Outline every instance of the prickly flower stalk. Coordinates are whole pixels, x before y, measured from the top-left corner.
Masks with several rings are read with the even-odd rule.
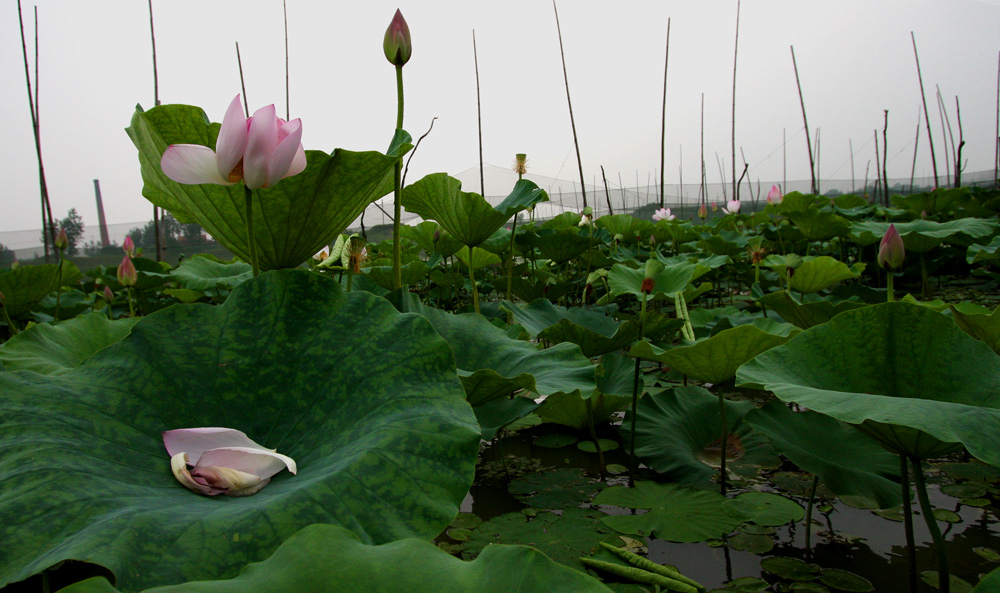
[[[515,156],[515,160],[513,164],[513,169],[519,176],[519,180],[527,171],[527,159],[525,153],[517,153]]]
[[[403,130],[404,99],[402,74],[404,65],[409,61],[412,53],[412,42],[408,26],[398,8],[385,34],[383,46],[385,55],[388,61],[395,66],[397,87],[397,109],[396,130]],[[393,288],[398,290],[401,286],[401,240],[400,235],[401,213],[401,204],[402,164],[401,159],[395,163],[394,172],[394,206],[393,229]]]
[[[62,283],[63,255],[69,244],[65,228],[61,228],[54,242],[54,245],[59,255],[57,278],[57,294],[55,314],[55,321],[59,321],[60,315],[61,295]]]

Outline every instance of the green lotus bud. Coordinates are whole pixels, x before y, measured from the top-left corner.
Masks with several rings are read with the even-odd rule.
[[[407,24],[398,8],[385,34],[383,46],[385,55],[388,61],[393,64],[399,66],[405,65],[411,57],[412,49],[412,45],[410,33]]]

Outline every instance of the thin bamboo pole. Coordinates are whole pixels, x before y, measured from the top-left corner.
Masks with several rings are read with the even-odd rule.
[[[736,176],[736,95],[737,69],[738,45],[739,28],[740,0],[737,1],[736,23],[734,45],[734,58],[732,94],[732,116],[731,145],[732,151],[731,155],[732,173],[732,180],[733,184],[732,193],[734,200],[739,200],[738,183]]]
[[[802,91],[794,51],[794,46],[790,46],[793,64],[803,117],[810,163],[811,185],[811,192],[816,195],[818,191],[816,180],[816,173],[811,142],[811,137],[807,120]]]
[[[928,140],[932,164],[933,173],[935,181],[936,188],[939,184],[937,165],[929,117],[922,79],[922,76],[914,33],[911,30],[911,38],[917,67],[919,84],[920,86]]]
[[[664,208],[665,160],[665,134],[666,112],[667,78],[669,60],[670,18],[668,18],[666,41],[666,49],[664,71],[664,75],[663,96],[661,114],[661,141],[660,146],[661,150],[660,169],[661,173],[660,182],[660,207]]]
[[[150,20],[150,32],[152,51],[153,81],[154,83],[154,107],[160,105],[158,90],[158,75],[156,55],[156,49],[152,0],[148,0],[148,8]],[[161,236],[161,216],[159,206],[153,205],[153,220],[154,224],[155,258],[158,261],[162,261],[164,243]]]
[[[482,124],[481,109],[481,103],[480,86],[478,66],[478,57],[475,33],[473,29],[473,38],[474,60],[476,81],[477,103],[478,142],[479,154],[480,190],[481,195],[485,197],[485,184],[484,175],[483,152]]]
[[[559,41],[561,58],[562,64],[570,118],[578,164],[581,186],[581,192],[584,208],[588,207],[585,185],[585,180],[583,172],[582,161],[580,153],[578,140],[570,96],[567,71],[560,24],[555,0],[553,0],[553,5],[555,16]]]

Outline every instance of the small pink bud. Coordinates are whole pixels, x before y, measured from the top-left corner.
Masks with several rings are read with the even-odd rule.
[[[697,214],[699,218],[703,220],[707,218],[708,215],[706,203],[702,203],[699,208]]]
[[[132,257],[135,255],[135,246],[133,241],[130,236],[126,236],[121,247],[127,256]]]
[[[103,292],[103,297],[106,303],[110,303],[114,301],[114,294],[112,290],[111,290],[109,286],[105,285]]]
[[[68,246],[68,238],[65,229],[61,228],[55,239],[54,245],[56,249],[65,250]]]
[[[886,270],[895,270],[901,267],[905,258],[905,252],[903,240],[895,228],[891,223],[881,241],[877,258],[877,263]]]
[[[783,196],[777,185],[773,185],[767,196],[766,200],[768,204],[779,204],[782,202]]]
[[[718,207],[716,203],[714,201],[712,202],[711,203],[711,209],[713,213],[718,211]]]
[[[117,279],[122,286],[135,286],[138,279],[137,271],[129,257],[125,255],[117,271]]]
[[[402,66],[406,64],[411,57],[412,49],[412,43],[408,26],[398,8],[385,34],[383,47],[386,58],[391,63],[398,66]]]

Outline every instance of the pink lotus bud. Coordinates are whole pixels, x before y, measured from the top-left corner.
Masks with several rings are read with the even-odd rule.
[[[706,219],[708,215],[707,208],[706,204],[703,202],[700,206],[697,213],[698,217],[702,220]]]
[[[138,279],[137,271],[129,257],[125,255],[117,271],[117,279],[122,286],[135,286]]]
[[[715,201],[711,202],[711,210],[713,213],[718,211],[718,207],[716,203]]]
[[[103,292],[103,297],[106,303],[112,303],[114,300],[114,294],[112,290],[111,290],[109,286],[105,285]]]
[[[772,187],[768,194],[766,198],[767,203],[776,205],[782,203],[783,196],[781,192],[776,185],[772,185]]]
[[[890,270],[899,269],[902,265],[905,258],[905,252],[903,240],[895,228],[891,223],[881,241],[877,258],[877,263],[885,269]]]
[[[135,246],[133,241],[130,236],[126,236],[121,247],[127,256],[132,257],[135,255]]]
[[[389,62],[397,66],[402,66],[406,64],[411,57],[412,49],[412,43],[409,29],[407,24],[398,8],[385,34],[383,46],[384,52],[386,57]]]
[[[64,228],[61,228],[55,239],[54,243],[54,247],[60,251],[65,250],[68,246],[68,237]]]

